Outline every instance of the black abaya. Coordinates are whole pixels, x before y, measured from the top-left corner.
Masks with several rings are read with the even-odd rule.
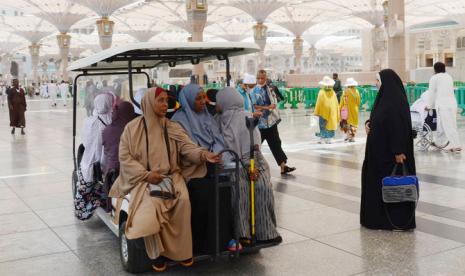
[[[360,219],[360,223],[367,228],[392,230],[399,227],[405,230],[416,228],[415,219],[412,215],[415,208],[415,203],[402,203],[386,204],[382,202],[381,184],[383,178],[390,175],[395,165],[395,155],[405,154],[406,158],[405,164],[410,175],[416,174],[414,155],[412,130],[409,106],[401,78],[393,71],[388,69],[380,72],[382,85],[376,99],[374,107],[370,117],[370,132],[367,138],[365,157],[362,172],[362,189]],[[390,214],[390,222],[386,213]]]

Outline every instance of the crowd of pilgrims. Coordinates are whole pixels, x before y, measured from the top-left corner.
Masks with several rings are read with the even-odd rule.
[[[231,149],[239,155],[240,164],[239,190],[229,194],[229,201],[239,201],[239,225],[235,225],[241,237],[239,241],[232,239],[232,230],[225,242],[230,250],[240,249],[243,243],[251,238],[250,222],[250,181],[255,181],[256,239],[260,242],[280,243],[282,239],[277,230],[273,192],[269,167],[260,150],[261,143],[266,139],[282,173],[286,174],[296,169],[287,166],[287,158],[282,150],[277,125],[280,120],[275,104],[281,95],[262,79],[267,75],[259,72],[256,76],[246,75],[236,88],[227,87],[218,91],[210,90],[205,92],[199,85],[190,84],[177,91],[166,91],[159,87],[139,90],[134,97],[140,108],[122,100],[110,91],[96,96],[93,102],[93,113],[85,121],[81,139],[85,149],[80,166],[80,182],[75,200],[76,215],[83,220],[89,218],[96,207],[105,205],[105,197],[118,198],[119,205],[124,196],[131,195],[125,232],[128,239],[143,238],[148,256],[154,261],[154,269],[160,271],[166,269],[166,259],[174,260],[185,266],[190,266],[193,261],[193,251],[198,251],[212,237],[204,218],[209,218],[214,207],[208,203],[214,183],[214,164],[229,164],[233,156],[217,154],[224,149]],[[393,70],[387,69],[377,74],[377,86],[379,90],[369,119],[365,124],[367,139],[365,155],[362,172],[362,186],[360,222],[365,228],[392,230],[410,230],[415,228],[415,204],[411,202],[397,203],[387,209],[381,198],[381,180],[391,174],[396,164],[403,163],[409,174],[416,173],[410,112],[405,89],[399,76]],[[344,92],[339,78],[335,74],[332,79],[326,76],[320,83],[320,89],[314,113],[320,119],[320,143],[330,143],[338,126],[347,134],[346,141],[353,142],[358,124],[358,108],[360,104],[360,95],[356,88],[357,82],[353,79],[346,79]],[[100,190],[95,184],[95,165],[98,161],[104,174],[118,170],[119,176],[108,191]],[[258,128],[253,129],[253,142],[245,122],[245,117],[258,119]],[[250,170],[251,147],[254,151],[255,171]]]
[[[75,197],[75,215],[82,220],[90,218],[97,207],[108,208],[109,198],[117,198],[120,202],[127,194],[131,196],[125,228],[127,239],[143,238],[148,256],[154,261],[154,270],[165,270],[167,260],[177,261],[184,266],[192,265],[194,251],[201,253],[211,233],[209,223],[205,223],[205,218],[211,217],[213,207],[208,201],[212,201],[215,181],[215,164],[226,165],[236,160],[231,154],[217,154],[228,148],[238,154],[240,163],[239,190],[232,189],[227,198],[222,195],[222,205],[232,208],[232,202],[239,202],[238,218],[239,226],[228,222],[221,222],[228,228],[237,227],[241,241],[233,240],[233,230],[227,230],[226,248],[233,251],[242,248],[242,244],[251,239],[250,218],[250,180],[255,182],[255,204],[256,230],[255,237],[258,243],[279,243],[283,240],[277,230],[274,199],[269,166],[260,150],[262,138],[258,128],[253,129],[253,142],[245,120],[263,113],[251,112],[251,102],[245,106],[243,95],[231,86],[220,90],[205,90],[197,84],[189,84],[177,90],[167,91],[159,87],[138,90],[134,97],[139,106],[124,100],[111,90],[98,93],[93,101],[91,114],[85,119],[82,134],[83,155],[79,165],[77,190]],[[109,188],[98,184],[106,175],[115,172],[118,176]],[[251,143],[253,143],[255,167],[254,171],[250,171]],[[250,91],[253,87],[240,84],[237,89]],[[296,169],[284,166],[284,174]],[[287,160],[284,155],[277,165]]]

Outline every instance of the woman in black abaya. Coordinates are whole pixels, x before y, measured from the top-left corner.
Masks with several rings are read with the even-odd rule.
[[[403,84],[399,76],[392,69],[387,69],[380,72],[378,76],[378,87],[380,87],[370,118],[366,123],[367,137],[366,149],[362,172],[362,189],[360,219],[360,224],[370,229],[401,230],[407,230],[416,228],[415,217],[411,215],[415,208],[415,203],[394,203],[385,205],[382,200],[381,184],[383,178],[390,175],[396,163],[404,163],[410,175],[416,175],[414,155],[412,129],[409,106]],[[386,213],[389,213],[390,221]]]

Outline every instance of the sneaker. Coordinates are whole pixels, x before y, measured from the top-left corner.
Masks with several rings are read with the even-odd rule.
[[[23,128],[21,128],[21,135],[25,135],[26,134]]]
[[[11,133],[12,134],[14,135],[15,133],[15,128],[12,128]]]
[[[296,168],[294,167],[288,167],[287,165],[285,166],[283,171],[281,171],[281,175],[285,175],[292,172],[296,170]]]

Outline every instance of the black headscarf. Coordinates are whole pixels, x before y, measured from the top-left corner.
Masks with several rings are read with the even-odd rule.
[[[381,78],[381,86],[377,95],[371,115],[369,120],[373,120],[375,117],[382,116],[389,116],[400,111],[402,116],[404,120],[410,119],[410,110],[409,105],[404,87],[401,79],[396,72],[391,69],[384,69],[379,74]]]
[[[381,86],[376,99],[373,110],[370,117],[371,125],[372,130],[377,129],[376,131],[379,135],[379,128],[384,128],[387,132],[389,142],[391,147],[391,151],[395,153],[411,153],[413,159],[413,144],[412,127],[410,115],[410,109],[405,90],[402,81],[395,71],[388,69],[380,71]]]
[[[216,96],[218,92],[218,89],[210,89],[206,91],[207,97],[207,109],[209,113],[213,116],[216,114]]]

